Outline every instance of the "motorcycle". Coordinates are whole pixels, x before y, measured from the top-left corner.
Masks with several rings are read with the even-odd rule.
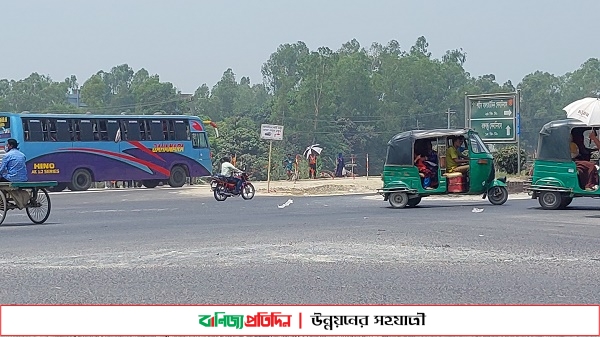
[[[230,182],[228,178],[224,176],[220,175],[216,175],[212,176],[211,183],[211,190],[213,191],[214,197],[217,201],[223,201],[230,197],[236,197],[241,195],[244,200],[250,200],[254,197],[255,193],[255,189],[253,185],[248,181],[248,175],[244,172],[243,172],[235,177],[242,180],[241,189],[241,193],[234,193],[236,185],[236,183],[232,181]]]

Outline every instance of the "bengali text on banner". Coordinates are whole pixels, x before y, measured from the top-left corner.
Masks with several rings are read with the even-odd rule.
[[[316,335],[320,336],[337,335],[357,336],[382,335],[408,335],[415,336],[438,335],[491,335],[600,336],[600,307],[595,305],[363,305],[138,305],[4,305],[0,307],[0,335],[23,336],[71,335],[155,335],[252,336]]]

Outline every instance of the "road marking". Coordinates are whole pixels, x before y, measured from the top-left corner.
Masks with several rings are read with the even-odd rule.
[[[54,195],[63,195],[87,193],[95,193],[118,192],[125,192],[144,191],[148,191],[155,190],[153,191],[166,190],[164,189],[170,190],[176,188],[167,187],[160,188],[131,188],[119,189],[115,188],[111,189],[97,188],[99,189],[91,189],[84,191],[71,191],[49,192]],[[180,191],[171,191],[167,193],[177,193],[183,190],[199,189],[197,187],[186,186],[186,187],[177,188]]]
[[[150,208],[146,209],[116,209],[96,210],[92,210],[82,211],[76,212],[80,214],[85,213],[99,213],[120,212],[154,212],[167,211],[171,211],[178,210],[178,208]]]

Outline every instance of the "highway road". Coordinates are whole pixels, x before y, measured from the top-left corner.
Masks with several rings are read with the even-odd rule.
[[[238,304],[249,303],[317,304],[352,303],[406,303],[419,304],[442,303],[600,303],[600,202],[592,199],[577,199],[565,211],[543,211],[535,200],[509,200],[504,206],[492,206],[488,201],[424,200],[418,208],[397,210],[377,196],[285,197],[259,196],[249,202],[238,198],[218,202],[206,195],[194,195],[194,188],[180,189],[159,188],[56,193],[52,194],[52,214],[46,224],[32,225],[23,211],[10,211],[0,231],[0,303],[63,303],[67,304],[98,303]],[[288,207],[280,208],[288,199],[294,200]]]

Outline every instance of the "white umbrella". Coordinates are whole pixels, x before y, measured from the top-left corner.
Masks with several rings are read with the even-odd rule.
[[[600,98],[594,98],[588,97],[576,101],[571,103],[562,109],[567,112],[567,118],[577,119],[585,123],[589,126],[595,126],[600,125]]]
[[[304,157],[308,158],[310,154],[315,153],[318,155],[322,152],[323,149],[319,146],[321,144],[314,144],[310,146],[306,148],[306,149],[304,152]]]

